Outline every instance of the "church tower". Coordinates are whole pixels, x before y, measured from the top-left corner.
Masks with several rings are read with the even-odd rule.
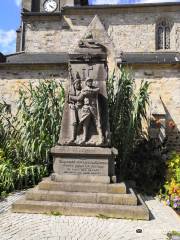
[[[22,9],[23,11],[36,12],[46,12],[50,13],[59,12],[61,11],[63,7],[68,6],[84,6],[88,5],[88,0],[23,0],[22,3]]]
[[[51,16],[55,14],[61,14],[61,13],[65,7],[88,6],[88,0],[22,0],[22,16],[25,14],[33,15],[42,16],[44,15],[49,16],[47,15]],[[16,48],[16,52],[20,52],[25,50],[25,25],[22,17],[22,23],[20,27],[17,31]]]

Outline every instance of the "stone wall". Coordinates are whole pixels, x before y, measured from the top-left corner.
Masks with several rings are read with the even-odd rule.
[[[171,36],[171,51],[180,51],[180,46],[179,42],[180,36],[180,11],[178,12],[167,12],[163,13],[159,12],[149,13],[140,12],[120,13],[106,15],[102,13],[98,15],[104,25],[109,36],[118,52],[122,51],[129,52],[151,52],[156,50],[156,36],[155,32],[156,28],[156,23],[160,18],[164,17],[172,23]],[[63,52],[68,50],[70,51],[73,47],[84,34],[88,26],[94,17],[94,15],[65,15],[60,19],[55,18],[47,19],[39,17],[32,19],[26,19],[25,41],[25,50],[28,52]]]
[[[70,51],[73,47],[83,35],[87,27],[92,19],[92,17],[85,17],[85,19],[86,25],[80,23],[80,22],[76,24],[74,21],[72,24],[67,21],[71,21],[71,19],[59,21],[56,20],[52,21],[48,21],[44,20],[42,21],[39,19],[35,21],[31,22],[26,22],[25,33],[25,51],[28,52],[65,52]],[[70,26],[68,25],[71,24]]]
[[[66,82],[67,76],[68,78],[68,73],[65,67],[65,66],[60,68],[59,66],[49,67],[48,66],[44,67],[38,67],[38,68],[27,66],[29,67],[19,67],[15,66],[17,67],[5,67],[3,70],[1,66],[0,73],[0,101],[4,100],[9,104],[11,105],[12,110],[16,109],[16,104],[18,99],[18,95],[19,89],[26,88],[29,82],[30,82],[35,85],[37,84],[39,80],[49,79],[53,79],[57,81],[62,83]]]
[[[164,65],[137,65],[133,67],[133,68],[137,84],[140,84],[140,81],[144,79],[151,83],[150,86],[150,93],[151,105],[153,105],[153,102],[159,102],[161,96],[162,102],[162,106],[159,106],[159,108],[163,107],[165,112],[166,124],[166,133],[168,137],[168,145],[171,150],[177,149],[180,153],[180,73],[178,65],[169,67]],[[169,125],[173,122],[175,125],[173,128]]]

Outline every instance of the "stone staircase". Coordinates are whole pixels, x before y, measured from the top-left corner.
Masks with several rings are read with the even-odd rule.
[[[91,182],[87,183],[81,182],[57,182],[53,181],[49,178],[45,178],[39,185],[34,188],[29,190],[24,197],[16,202],[12,206],[12,212],[38,213],[42,213],[51,214],[55,213],[61,215],[67,215],[86,216],[97,217],[101,216],[109,218],[119,218],[136,219],[149,220],[149,211],[147,207],[140,196],[135,194],[132,189],[127,189],[124,183],[117,184],[95,183]]]

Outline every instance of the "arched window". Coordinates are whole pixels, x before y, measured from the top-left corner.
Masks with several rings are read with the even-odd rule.
[[[156,48],[159,49],[165,50],[166,49],[170,49],[170,43],[171,45],[170,41],[171,25],[166,19],[160,19],[162,20],[158,21],[156,28]]]

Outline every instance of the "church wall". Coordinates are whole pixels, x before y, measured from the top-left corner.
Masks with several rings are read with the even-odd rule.
[[[175,149],[180,151],[180,85],[180,75],[179,66],[161,65],[157,65],[134,65],[133,70],[137,85],[144,79],[151,83],[150,86],[150,90],[151,102],[155,102],[162,98],[164,104],[166,115],[166,125],[167,123],[166,133],[168,137],[168,145],[171,150]],[[26,87],[30,80],[34,85],[38,83],[38,80],[47,79],[55,79],[55,80],[63,83],[67,83],[68,75],[67,66],[63,65],[59,66],[32,66],[24,67],[26,66],[14,67],[1,67],[0,72],[0,85],[1,93],[0,100],[4,99],[8,104],[11,104],[12,109],[16,109],[16,104],[18,97],[18,92],[20,88]],[[172,129],[168,127],[170,121],[174,122],[176,126]]]
[[[176,148],[180,153],[180,73],[179,66],[174,66],[150,65],[134,65],[133,69],[136,81],[138,86],[142,79],[147,80],[150,84],[150,96],[151,104],[160,100],[160,96],[164,106],[159,106],[165,108],[166,126],[166,133],[168,137],[168,145],[170,149],[175,150]],[[172,120],[175,124],[175,128],[169,128],[169,124]]]
[[[108,28],[108,32],[117,50],[121,50],[125,52],[151,52],[156,51],[156,23],[159,19],[163,17],[162,13],[140,13],[136,14],[130,13],[132,14],[128,14],[113,16],[109,19],[107,19],[109,27]],[[164,14],[164,17],[170,20],[173,24],[171,31],[171,51],[176,51],[179,47],[176,42],[177,36],[176,32],[180,24],[180,16],[178,12],[176,13],[168,13]]]
[[[180,38],[180,16],[179,11],[175,12],[157,13],[159,12],[149,13],[138,12],[132,13],[124,13],[104,15],[102,13],[98,15],[107,30],[108,34],[114,45],[116,50],[127,52],[150,52],[156,50],[156,40],[155,35],[156,23],[160,17],[165,17],[172,23],[171,36],[171,51],[180,51],[180,41],[177,40]],[[95,15],[68,15],[60,20],[53,20],[49,21],[43,20],[37,18],[30,21],[26,20],[25,49],[28,52],[63,52],[68,50],[72,50],[75,45],[81,38]]]
[[[32,67],[19,67],[15,66],[17,67],[4,67],[4,69],[3,70],[1,66],[0,73],[0,101],[4,100],[9,104],[11,105],[12,110],[16,110],[16,104],[18,99],[18,95],[19,89],[25,88],[27,87],[29,82],[30,82],[35,86],[38,82],[40,80],[49,79],[53,79],[59,82],[65,83],[68,77],[68,73],[66,67],[64,66],[39,67],[36,68]]]
[[[78,42],[78,40],[82,37],[84,32],[85,32],[86,28],[85,26],[73,26],[73,30],[71,29],[63,29],[67,27],[67,25],[63,26],[64,22],[56,21],[52,21],[48,22],[44,21],[36,21],[32,23],[27,23],[26,27],[25,40],[25,51],[28,52],[65,52],[70,51],[73,47],[74,44]],[[86,20],[88,25],[89,21]]]

